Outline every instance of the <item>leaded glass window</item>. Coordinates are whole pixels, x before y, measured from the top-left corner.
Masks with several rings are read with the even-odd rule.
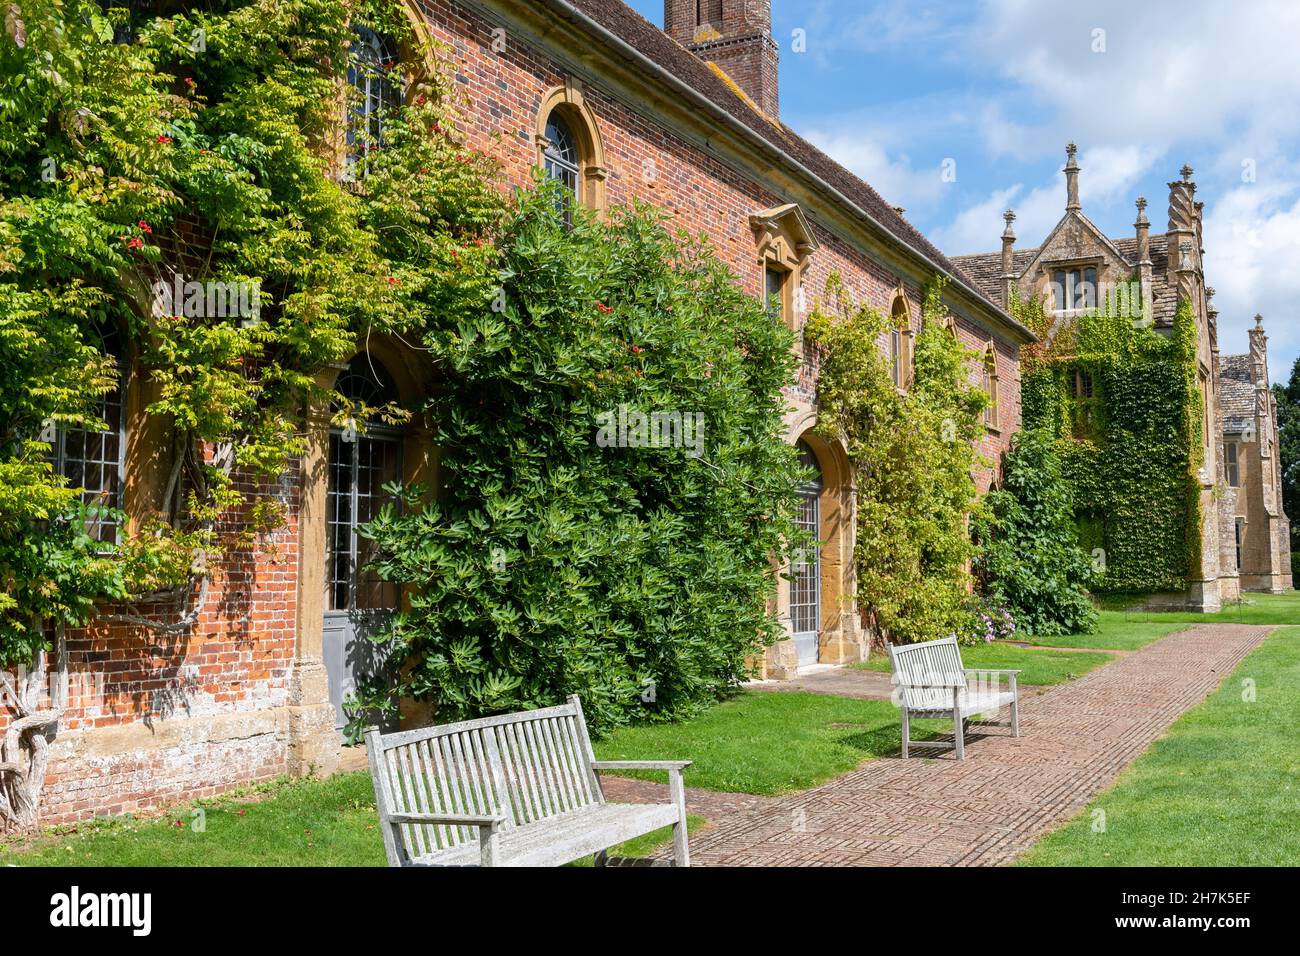
[[[403,100],[403,85],[397,48],[390,39],[364,27],[357,27],[350,54],[348,71],[349,95],[347,131],[347,153],[348,175],[355,178],[365,175],[367,154],[382,147],[389,125],[395,118]]]
[[[579,167],[580,158],[577,142],[567,122],[556,112],[552,112],[547,123],[545,133],[547,144],[544,154],[544,166],[547,176],[560,182],[576,199],[578,195]]]
[[[64,425],[56,428],[50,442],[54,471],[65,478],[68,486],[80,490],[80,499],[89,509],[88,530],[92,537],[106,544],[116,543],[121,523],[115,512],[121,509],[124,478],[125,429],[124,414],[124,391],[121,374],[122,362],[120,339],[113,331],[102,336],[101,345],[103,351],[116,357],[119,363],[119,377],[113,388],[98,398],[92,416],[104,427]]]
[[[398,585],[382,580],[366,567],[377,555],[373,543],[358,534],[358,527],[374,519],[383,505],[393,500],[383,486],[401,479],[401,431],[386,425],[375,415],[365,422],[332,428],[329,437],[328,478],[326,510],[327,534],[327,610],[386,609],[398,607],[400,596]],[[397,401],[397,390],[386,368],[366,354],[355,357],[334,387],[344,399],[372,409]]]

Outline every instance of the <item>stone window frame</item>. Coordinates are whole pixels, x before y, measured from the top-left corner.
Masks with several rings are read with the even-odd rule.
[[[1085,314],[1100,304],[1100,289],[1104,279],[1106,263],[1102,255],[1089,256],[1058,260],[1042,264],[1041,268],[1044,276],[1044,294],[1049,307],[1045,310],[1050,314],[1062,317],[1072,317]],[[1054,274],[1058,272],[1080,272],[1081,278],[1087,269],[1095,269],[1094,305],[1078,308],[1056,309]]]
[[[781,309],[783,322],[801,339],[807,308],[801,308],[800,297],[804,276],[819,245],[802,211],[797,204],[789,203],[752,214],[749,219],[755,238],[756,263],[759,269],[760,288],[765,297],[769,270],[785,274],[781,297]]]
[[[1001,415],[1000,377],[998,372],[996,343],[991,339],[987,345],[982,358],[981,374],[982,378],[982,387],[990,399],[990,404],[984,409],[983,418],[985,427],[990,433],[1000,434],[1002,430]]]
[[[607,210],[606,182],[608,177],[605,147],[597,118],[585,96],[582,81],[568,76],[563,84],[553,87],[542,96],[536,115],[536,123],[534,133],[535,165],[545,172],[547,151],[552,145],[545,132],[553,114],[558,114],[573,135],[578,155],[578,169],[576,197],[579,204],[603,219]]]
[[[886,355],[890,365],[891,379],[900,393],[905,393],[914,385],[915,367],[915,331],[911,306],[904,289],[901,285],[894,289],[887,326],[888,343]]]
[[[1224,459],[1225,481],[1228,488],[1240,488],[1241,467],[1239,442],[1227,439],[1224,443]]]

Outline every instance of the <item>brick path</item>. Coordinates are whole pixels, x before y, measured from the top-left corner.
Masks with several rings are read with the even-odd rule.
[[[958,763],[949,751],[914,749],[912,760],[884,757],[811,790],[777,798],[752,798],[749,806],[733,802],[709,809],[694,791],[687,802],[715,823],[691,841],[694,865],[771,866],[798,865],[994,865],[1006,863],[1032,845],[1046,830],[1075,816],[1184,712],[1204,700],[1233,668],[1270,633],[1271,628],[1240,625],[1202,625],[1158,641],[1069,683],[1021,700],[1021,737],[1013,740],[1005,727],[971,728],[965,761]],[[609,796],[627,800],[647,792],[645,784],[626,780]],[[916,753],[944,756],[916,758]]]

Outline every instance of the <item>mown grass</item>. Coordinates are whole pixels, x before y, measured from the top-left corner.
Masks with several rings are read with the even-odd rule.
[[[684,775],[688,786],[719,791],[769,795],[806,789],[857,767],[865,761],[899,751],[900,745],[900,710],[888,701],[862,700],[796,692],[745,692],[718,705],[688,723],[623,727],[594,745],[599,760],[689,759],[694,762]],[[915,740],[944,727],[941,721],[914,721],[912,733]],[[654,774],[625,774],[655,779]]]
[[[1099,630],[1091,634],[1076,634],[1061,636],[1026,636],[1026,640],[1038,646],[1058,648],[1121,650],[1129,651],[1136,650],[1171,634],[1187,629],[1188,625],[1177,621],[1167,621],[1161,616],[1151,616],[1151,620],[1139,619],[1122,611],[1104,610],[1100,612]]]
[[[368,772],[342,774],[323,780],[282,780],[230,796],[175,808],[161,818],[118,818],[59,828],[38,835],[0,844],[0,863],[18,866],[84,866],[107,867],[162,866],[308,866],[355,867],[384,866],[386,861]],[[610,849],[612,856],[648,857],[671,840],[671,826]],[[688,832],[695,832],[707,821],[694,815],[688,817]],[[572,865],[592,866],[590,856]]]
[[[1300,828],[1295,824],[1300,798],[1295,727],[1300,726],[1300,627],[1280,629],[1251,654],[1205,703],[1188,712],[1117,780],[1116,784],[1067,825],[1047,836],[1019,862],[1031,866],[1293,866],[1300,862]]]

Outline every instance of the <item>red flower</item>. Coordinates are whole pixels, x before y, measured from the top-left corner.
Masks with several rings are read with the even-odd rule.
[[[613,310],[613,308],[606,305],[602,302],[595,302],[596,306],[602,313],[607,314],[611,313]]]
[[[399,280],[393,276],[388,276],[387,281],[390,285],[394,285],[398,284]]]
[[[144,245],[142,239],[138,237],[132,237],[127,243],[129,248],[140,248]]]
[[[156,139],[157,143],[164,145],[170,144],[173,142],[173,138],[169,136],[164,134],[159,134]]]
[[[180,828],[184,826],[183,821],[179,819],[173,820],[173,827]]]
[[[631,351],[635,354],[640,354],[645,350],[641,347],[635,345],[631,347]]]
[[[417,105],[424,105],[427,101],[427,96],[422,94],[417,97],[416,101]]]
[[[183,78],[184,83],[191,89],[196,85],[194,79],[188,76]]]
[[[142,231],[147,234],[152,233],[152,229],[150,225],[146,221],[142,219],[137,224]]]

